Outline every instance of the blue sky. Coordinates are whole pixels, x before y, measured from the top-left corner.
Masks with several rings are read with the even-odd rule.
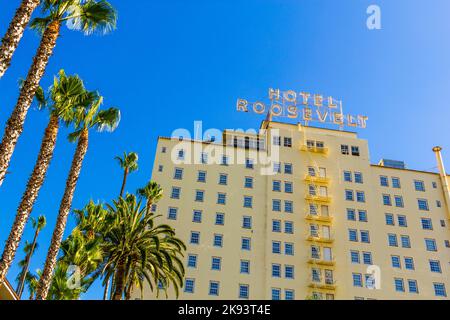
[[[192,128],[195,120],[203,120],[203,128],[257,128],[262,117],[235,112],[235,103],[238,96],[254,100],[265,98],[269,87],[327,94],[342,99],[346,113],[369,115],[368,128],[359,131],[361,137],[369,140],[372,163],[383,157],[404,160],[411,169],[432,170],[437,166],[431,149],[435,144],[444,147],[444,159],[450,168],[450,154],[448,93],[450,82],[450,44],[448,16],[450,4],[447,0],[421,1],[341,0],[212,0],[196,1],[152,0],[128,1],[110,0],[119,12],[118,29],[110,35],[87,37],[64,28],[42,83],[46,88],[61,67],[69,74],[78,73],[89,89],[98,89],[105,98],[105,106],[118,106],[122,112],[122,122],[114,133],[92,133],[89,148],[72,206],[79,209],[90,200],[109,201],[119,193],[122,174],[113,157],[125,151],[137,151],[140,156],[140,170],[129,178],[127,189],[132,192],[150,178],[157,135],[169,136],[175,128]],[[5,241],[28,177],[34,164],[48,115],[33,108],[29,112],[24,132],[19,141],[10,168],[11,173],[0,190],[0,244]],[[32,215],[46,214],[49,223],[39,239],[40,247],[32,261],[32,270],[42,268],[58,209],[74,148],[66,139],[67,130],[61,130],[54,159]],[[28,29],[15,55],[12,65],[0,82],[0,124],[2,132],[18,96],[17,80],[25,77],[39,41],[35,33]],[[371,4],[379,4],[382,14],[382,30],[369,31],[366,27],[366,9]],[[20,0],[2,2],[0,13],[0,34],[3,35]],[[83,299],[101,298],[101,289],[97,283]],[[15,263],[8,277],[12,283],[18,271]],[[32,231],[29,225],[22,240],[31,240]],[[74,227],[71,218],[66,234]]]

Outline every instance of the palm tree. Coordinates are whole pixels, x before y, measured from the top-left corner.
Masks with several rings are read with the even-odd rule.
[[[45,179],[46,174],[54,153],[59,126],[60,118],[67,126],[71,121],[74,114],[73,108],[82,105],[86,105],[94,101],[96,94],[86,91],[82,81],[78,76],[66,76],[62,69],[59,73],[59,79],[54,77],[54,83],[49,89],[49,97],[46,97],[43,90],[39,89],[36,98],[40,109],[47,109],[50,113],[50,119],[42,140],[40,150],[33,170],[28,181],[27,186],[17,210],[16,217],[5,246],[0,263],[0,285],[2,284],[11,265],[20,242],[26,224]]]
[[[115,218],[116,223],[105,236],[105,244],[104,248],[106,263],[104,269],[110,273],[114,269],[113,300],[130,299],[134,284],[142,290],[144,282],[148,283],[152,289],[161,280],[173,283],[176,288],[181,287],[183,283],[184,271],[183,263],[177,255],[182,255],[186,248],[182,241],[176,238],[174,230],[168,225],[155,225],[154,219],[158,216],[146,214],[146,209],[141,207],[141,201],[137,202],[135,196],[120,198],[107,207]]]
[[[0,186],[4,179],[13,153],[19,137],[23,131],[23,127],[28,110],[39,87],[40,81],[44,74],[48,62],[52,54],[58,38],[60,34],[60,30],[62,23],[66,22],[70,29],[81,30],[86,34],[90,34],[97,30],[107,32],[115,28],[117,17],[116,13],[112,6],[105,0],[42,0],[42,8],[45,15],[44,17],[34,19],[31,24],[31,27],[42,32],[42,39],[26,78],[20,92],[19,97],[13,112],[7,122],[0,147]]]
[[[19,275],[20,276],[18,280],[18,286],[16,291],[19,298],[20,299],[22,295],[25,283],[26,278],[28,274],[30,262],[31,258],[38,246],[37,241],[38,236],[41,231],[46,225],[46,219],[44,215],[40,215],[37,219],[32,218],[32,225],[35,230],[33,241],[31,244],[27,242],[24,250],[26,253],[26,258],[19,263],[23,269]]]
[[[33,300],[37,291],[39,277],[42,271],[38,270],[36,275],[29,272],[27,274],[25,282],[26,282],[29,294],[29,300]]]
[[[10,64],[13,55],[23,35],[25,29],[28,24],[30,19],[33,12],[39,4],[41,0],[23,0],[21,4],[17,10],[13,19],[10,24],[8,29],[1,42],[0,51],[0,78],[3,76]]]
[[[104,98],[99,96],[88,108],[84,107],[80,107],[75,110],[74,120],[76,131],[69,135],[69,140],[73,142],[78,141],[67,180],[65,190],[61,201],[56,225],[53,234],[50,247],[47,256],[42,276],[40,279],[37,295],[37,300],[45,300],[50,286],[53,272],[57,262],[57,258],[68,217],[71,207],[76,186],[81,170],[84,158],[86,154],[88,146],[88,134],[90,129],[96,128],[100,131],[106,129],[112,131],[116,128],[120,120],[120,110],[113,108],[105,110],[99,110]]]
[[[120,197],[124,196],[123,195],[127,179],[128,174],[137,170],[138,168],[138,154],[134,152],[127,153],[125,151],[122,158],[118,156],[114,158],[119,162],[120,167],[124,170],[122,171],[124,171],[122,184],[120,192]]]
[[[156,182],[150,181],[142,188],[138,189],[137,194],[142,198],[146,199],[146,214],[149,214],[151,211],[151,205],[157,202],[161,199],[163,195],[163,191],[161,187]]]

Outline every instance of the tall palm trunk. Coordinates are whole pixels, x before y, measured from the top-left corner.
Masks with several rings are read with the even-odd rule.
[[[39,4],[41,0],[23,0],[20,6],[17,10],[13,19],[10,24],[8,29],[2,40],[0,48],[0,78],[2,77],[10,65],[11,60],[14,53],[17,48],[20,41],[23,35],[25,29],[28,24],[30,19],[33,12]]]
[[[28,273],[30,262],[35,249],[36,248],[37,238],[41,229],[37,228],[36,229],[33,240],[31,249],[29,253],[28,253],[26,257],[25,264],[22,271],[21,278],[20,276],[18,287],[16,291],[19,298],[20,299],[21,299],[24,288],[26,277]]]
[[[111,279],[108,278],[106,283],[105,286],[103,296],[103,300],[107,300],[108,296],[108,295],[110,284]]]
[[[45,131],[38,157],[31,175],[28,182],[17,211],[16,217],[5,246],[0,263],[0,286],[4,281],[7,273],[12,263],[20,242],[25,227],[38,195],[40,189],[43,184],[47,170],[53,156],[57,136],[59,128],[59,124],[58,117],[51,116],[49,123]]]
[[[129,174],[129,169],[127,168],[125,168],[124,173],[121,189],[120,193],[120,197],[124,196],[123,195],[127,180],[128,172]]]
[[[114,294],[113,295],[112,300],[121,300],[122,298],[125,287],[125,259],[122,258],[120,262],[118,262],[117,269],[115,276]]]
[[[74,194],[78,179],[81,171],[84,158],[88,148],[88,131],[86,128],[81,134],[78,140],[78,142],[71,166],[64,193],[60,206],[56,224],[53,234],[50,247],[48,251],[46,260],[42,275],[39,281],[38,290],[36,296],[36,300],[46,300],[51,283],[56,263],[67,221],[71,208]]]
[[[20,93],[18,100],[13,112],[7,122],[2,141],[0,145],[0,185],[2,184],[13,153],[19,137],[23,131],[23,127],[27,113],[32,102],[40,81],[43,76],[50,57],[51,56],[60,32],[60,24],[57,20],[50,23],[44,32],[40,44]]]

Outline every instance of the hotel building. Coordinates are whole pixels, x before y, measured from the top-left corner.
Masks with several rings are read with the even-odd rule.
[[[449,179],[443,166],[439,148],[433,149],[438,160],[439,173],[407,169],[402,161],[384,160],[371,165],[367,141],[350,132],[263,120],[261,127],[265,132],[257,134],[247,134],[224,130],[221,142],[159,137],[152,177],[163,189],[166,195],[151,209],[162,216],[159,221],[173,226],[177,234],[188,246],[185,256],[186,280],[179,299],[286,299],[448,299],[450,287]],[[144,292],[144,299],[152,299],[156,295],[147,288]],[[260,159],[272,158],[270,164],[262,164]],[[176,298],[170,289],[169,298]]]

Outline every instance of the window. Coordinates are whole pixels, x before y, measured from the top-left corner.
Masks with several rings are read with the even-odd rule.
[[[356,264],[360,264],[360,258],[359,251],[350,251],[350,253],[351,263]]]
[[[292,169],[292,164],[288,163],[285,163],[284,166],[285,170],[284,173],[287,174],[292,174],[293,170]]]
[[[202,190],[196,190],[195,201],[199,202],[203,202],[204,200],[204,191]]]
[[[403,248],[411,248],[410,239],[410,237],[405,235],[401,235],[401,243]]]
[[[422,228],[425,230],[433,230],[432,221],[431,219],[427,218],[422,218],[421,220]]]
[[[162,153],[166,153],[167,149],[166,147],[162,147],[161,150]]]
[[[196,268],[197,266],[197,255],[189,254],[188,257],[188,267],[191,268]]]
[[[347,182],[352,182],[352,173],[349,171],[344,171],[344,181]]]
[[[389,181],[387,176],[380,176],[380,184],[381,186],[388,187],[389,185]]]
[[[401,188],[400,179],[396,177],[392,177],[392,187],[395,188]]]
[[[442,273],[440,262],[436,260],[429,260],[430,270],[431,272],[438,273]]]
[[[226,174],[219,174],[219,184],[222,185],[227,185],[228,179],[228,175]]]
[[[289,221],[285,221],[285,233],[288,234],[293,234],[293,222]]]
[[[403,199],[402,196],[394,196],[395,204],[396,207],[404,207]]]
[[[344,155],[349,155],[349,146],[347,145],[341,145],[341,154]]]
[[[370,243],[370,240],[369,231],[361,230],[360,232],[361,238],[361,242],[366,243]]]
[[[185,285],[184,292],[189,293],[194,293],[195,284],[195,280],[193,279],[186,279],[185,281]]]
[[[273,184],[272,190],[276,192],[280,192],[281,190],[281,181],[275,180],[274,179]]]
[[[284,137],[284,147],[292,147],[292,138],[288,137]]]
[[[356,219],[355,210],[353,209],[347,209],[347,220],[352,221],[356,221]]]
[[[206,182],[206,172],[204,171],[198,171],[198,175],[197,180],[199,182]]]
[[[442,297],[447,297],[447,295],[445,285],[444,283],[433,283],[434,288],[435,296]]]
[[[357,146],[353,146],[351,147],[352,155],[353,156],[360,156],[360,154],[359,147]]]
[[[246,161],[246,168],[249,169],[254,169],[254,161],[251,159],[247,158]]]
[[[272,264],[272,277],[279,278],[281,277],[281,265],[279,264]]]
[[[425,239],[426,249],[428,251],[437,251],[436,241],[433,239]]]
[[[247,285],[239,285],[239,298],[244,299],[248,299],[249,297],[249,286]]]
[[[404,286],[404,282],[403,279],[397,278],[395,278],[394,281],[395,286],[395,290],[398,292],[404,292],[405,290]]]
[[[171,220],[176,220],[177,218],[177,214],[178,210],[177,208],[169,207],[168,212],[168,219]]]
[[[284,184],[284,188],[286,193],[293,193],[293,186],[292,182],[285,182]]]
[[[365,193],[362,191],[356,191],[357,202],[361,202],[364,203],[365,201]]]
[[[367,222],[368,220],[367,216],[367,212],[364,210],[358,210],[359,221],[362,222]]]
[[[198,210],[194,210],[193,213],[193,219],[192,221],[196,223],[201,223],[202,219],[202,211]]]
[[[353,229],[349,229],[349,241],[356,242],[358,241],[358,237],[357,230]]]
[[[285,243],[285,255],[294,255],[294,244],[292,243]]]
[[[318,209],[316,204],[309,204],[309,214],[311,215],[315,215],[315,217],[318,213]]]
[[[158,172],[163,172],[163,165],[159,165],[158,168]]]
[[[219,282],[214,281],[210,281],[209,291],[209,295],[218,296],[219,294]]]
[[[193,232],[192,230],[190,240],[191,245],[192,244],[199,244],[200,240],[200,233],[198,232]]]
[[[224,225],[224,214],[222,213],[216,213],[216,217],[215,222],[216,225]]]
[[[283,210],[287,213],[292,213],[293,211],[293,202],[291,201],[287,201],[287,200],[283,203],[285,203],[285,210]]]
[[[271,291],[272,300],[280,300],[281,298],[281,289],[276,288],[272,288]]]
[[[251,177],[245,177],[245,181],[244,186],[246,188],[253,188],[253,178]]]
[[[436,206],[439,208],[442,206],[440,201],[438,200],[436,200]]]
[[[219,257],[212,257],[211,266],[211,270],[216,270],[220,271],[221,269],[221,258]]]
[[[279,220],[272,220],[272,232],[281,232],[281,221]]]
[[[395,268],[401,268],[400,259],[400,257],[398,256],[391,256],[392,267]]]
[[[353,279],[353,286],[356,287],[363,287],[362,280],[362,274],[357,273],[353,273],[352,275]]]
[[[294,266],[290,265],[285,265],[285,278],[288,279],[294,279]]]
[[[223,235],[219,234],[215,234],[213,240],[213,246],[216,247],[223,247]]]
[[[392,204],[391,200],[391,196],[386,194],[383,194],[383,204],[387,206],[391,206]]]
[[[440,223],[441,227],[446,227],[446,223],[445,220],[440,220]]]
[[[184,160],[185,158],[185,153],[183,149],[179,149],[181,150],[178,150],[177,157],[178,160]]]
[[[201,164],[207,164],[208,162],[208,154],[205,152],[201,152],[200,156],[200,160]]]
[[[219,164],[226,166],[228,166],[229,161],[229,157],[225,155],[222,155],[221,159],[221,163]]]
[[[445,240],[445,246],[448,248],[450,248],[450,241],[449,240]]]
[[[286,289],[285,292],[285,300],[294,300],[295,296],[295,294],[294,290]]]
[[[363,263],[367,265],[372,265],[372,254],[369,252],[363,252]]]
[[[432,187],[436,189],[437,187],[437,183],[436,182],[432,182]]]
[[[245,274],[250,274],[250,261],[246,260],[241,260],[240,263],[240,273]]]
[[[281,166],[280,162],[274,162],[273,165],[273,172],[276,173],[281,173]]]
[[[354,195],[353,190],[345,190],[345,199],[348,201],[354,201]]]
[[[316,246],[311,246],[311,258],[314,259],[320,259],[320,248]]]
[[[151,207],[151,212],[154,213],[155,213],[157,209],[157,205],[156,204],[152,204]]]
[[[272,241],[272,253],[277,254],[281,254],[281,242],[277,241]]]
[[[397,235],[393,234],[388,234],[388,242],[389,246],[396,247],[398,246]]]
[[[179,187],[172,187],[171,198],[174,199],[178,199],[180,198],[180,194],[181,190]]]
[[[317,194],[316,187],[315,185],[308,185],[309,195],[314,196]]]
[[[281,137],[279,136],[273,136],[272,141],[273,141],[273,145],[281,146]]]
[[[251,229],[252,227],[252,217],[250,216],[243,216],[243,219],[242,228],[247,229]]]
[[[414,261],[412,257],[404,257],[405,269],[409,270],[413,270],[415,269],[414,265]]]
[[[175,168],[174,177],[174,179],[181,180],[182,180],[183,176],[183,169],[181,168]]]
[[[416,280],[408,280],[408,287],[409,293],[418,293],[418,289],[417,282]]]
[[[312,271],[312,281],[315,282],[321,282],[321,269],[313,268]]]
[[[272,200],[272,210],[278,212],[282,211],[281,210],[281,200],[277,200],[276,199]]]
[[[423,181],[418,180],[414,180],[414,184],[415,188],[416,191],[420,191],[424,192],[425,190],[425,186]]]
[[[390,225],[394,226],[395,225],[394,220],[393,214],[386,213],[385,215],[386,225]]]
[[[252,197],[250,196],[244,196],[244,202],[243,206],[246,208],[252,208]]]
[[[424,211],[429,211],[428,202],[426,199],[418,199],[418,206],[419,210]]]
[[[251,250],[251,240],[252,239],[243,237],[242,239],[241,248],[243,250],[247,250],[247,251]]]
[[[357,183],[362,184],[363,182],[363,177],[362,173],[358,172],[356,172],[354,173],[355,183]]]
[[[398,221],[398,225],[401,227],[407,227],[407,220],[406,216],[402,215],[398,215],[397,217]]]
[[[220,204],[225,205],[226,203],[226,194],[224,193],[218,193],[217,202],[217,204]]]

